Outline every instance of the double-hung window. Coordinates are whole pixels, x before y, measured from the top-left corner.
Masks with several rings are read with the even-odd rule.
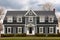
[[[18,33],[22,33],[22,27],[18,27]]]
[[[11,27],[7,27],[7,34],[11,34]]]
[[[54,27],[53,29],[53,27],[49,27],[49,33],[52,34],[53,32]]]
[[[53,22],[54,20],[54,16],[49,16],[48,22]]]
[[[33,22],[33,17],[29,17],[28,21],[31,22]]]
[[[39,27],[39,33],[43,33],[43,27]]]
[[[40,16],[39,21],[41,22],[45,22],[45,16]]]
[[[22,22],[22,17],[18,16],[17,18],[17,22]]]
[[[13,17],[11,16],[7,16],[7,22],[13,22]]]

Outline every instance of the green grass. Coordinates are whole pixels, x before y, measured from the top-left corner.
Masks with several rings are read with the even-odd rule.
[[[60,40],[60,37],[3,37],[1,38],[0,39],[1,40]]]

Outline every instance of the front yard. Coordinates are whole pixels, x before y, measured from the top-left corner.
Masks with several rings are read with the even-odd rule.
[[[3,37],[1,38],[0,39],[1,40],[60,40],[60,37]]]

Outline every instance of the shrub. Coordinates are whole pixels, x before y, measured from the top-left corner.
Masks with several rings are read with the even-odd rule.
[[[13,37],[15,35],[13,34],[1,34],[1,37]]]
[[[40,37],[45,37],[47,35],[44,34],[40,34],[36,33],[35,36]]]
[[[15,37],[25,37],[26,36],[25,32],[24,34],[15,34]]]
[[[48,34],[48,37],[60,37],[60,34]]]
[[[55,35],[58,37],[60,37],[60,33]]]

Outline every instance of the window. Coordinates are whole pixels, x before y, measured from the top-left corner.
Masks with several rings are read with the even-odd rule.
[[[22,27],[18,27],[18,33],[22,33]]]
[[[43,33],[43,27],[39,27],[39,33]]]
[[[7,27],[7,34],[11,34],[11,27]]]
[[[53,33],[53,27],[49,27],[49,33]]]
[[[54,17],[53,16],[49,16],[49,18],[48,22],[53,22],[54,21]]]
[[[39,18],[40,22],[45,22],[45,17],[44,16],[40,16],[40,20]]]
[[[12,16],[8,16],[7,18],[7,22],[13,22],[13,17]]]
[[[22,22],[22,17],[17,17],[17,22]]]
[[[28,19],[29,22],[33,22],[33,17],[29,17],[29,21]]]

